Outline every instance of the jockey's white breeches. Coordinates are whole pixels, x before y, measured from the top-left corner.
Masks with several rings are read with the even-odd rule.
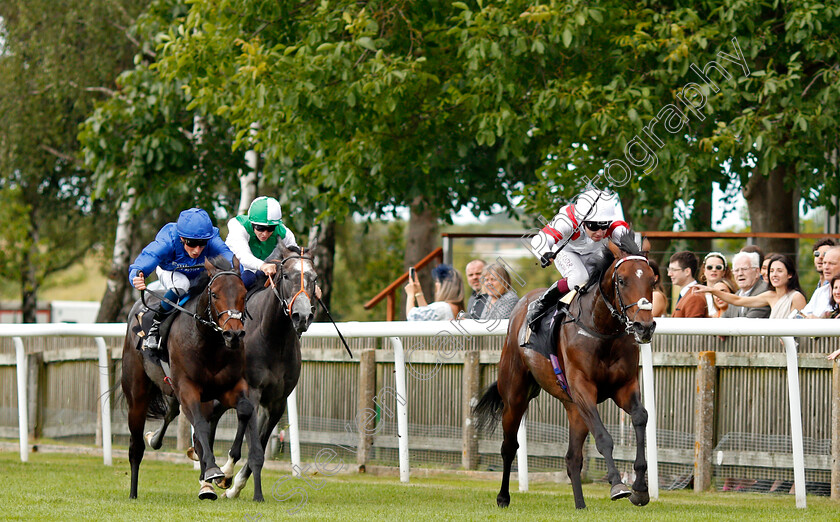
[[[555,268],[567,279],[570,290],[578,286],[582,287],[588,281],[590,272],[593,268],[603,256],[602,250],[598,250],[586,253],[580,253],[565,249],[558,253],[554,260]]]
[[[178,294],[182,296],[188,293],[191,286],[190,280],[187,276],[180,272],[172,271],[168,271],[158,267],[156,270],[157,277],[163,287],[167,290],[172,289],[176,290]]]

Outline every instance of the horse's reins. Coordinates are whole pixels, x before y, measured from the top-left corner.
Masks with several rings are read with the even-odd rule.
[[[161,301],[165,302],[174,308],[190,316],[198,322],[212,328],[219,333],[224,333],[224,327],[230,319],[235,319],[242,320],[244,313],[234,309],[225,310],[217,314],[217,319],[226,314],[228,315],[227,319],[220,325],[212,320],[212,312],[211,308],[213,300],[211,294],[211,286],[215,279],[223,275],[232,275],[237,277],[241,277],[238,272],[230,270],[218,272],[212,276],[207,285],[208,303],[206,310],[206,314],[211,320],[205,319],[198,314],[187,309],[174,302],[162,295],[148,289],[141,291],[141,300],[148,309],[150,307],[146,304],[144,292],[147,292]]]
[[[303,260],[306,259],[314,264],[314,260],[310,257],[304,255],[305,250],[301,248],[301,254],[287,257],[280,260],[271,260],[278,261],[280,265],[279,277],[283,275],[285,270],[285,262],[292,259],[300,259],[300,290],[292,297],[289,303],[281,296],[282,287],[279,292],[273,278],[269,276],[270,285],[274,294],[283,305],[284,311],[290,319],[292,316],[292,308],[296,299],[302,294],[306,296],[312,303],[313,299],[305,289],[305,285],[303,265]],[[329,320],[334,326],[346,350],[352,359],[353,356],[348,344],[341,333],[326,306],[320,299],[318,299]],[[314,305],[312,310],[314,314]]]

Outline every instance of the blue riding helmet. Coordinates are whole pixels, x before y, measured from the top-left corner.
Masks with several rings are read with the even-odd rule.
[[[199,208],[191,208],[181,212],[177,221],[176,229],[180,237],[190,239],[201,239],[208,240],[212,238],[214,234],[214,227],[207,212]]]

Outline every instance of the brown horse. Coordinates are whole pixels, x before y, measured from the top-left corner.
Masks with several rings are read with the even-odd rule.
[[[131,312],[123,351],[121,384],[129,407],[128,420],[130,435],[129,457],[131,469],[130,499],[137,498],[138,475],[145,448],[143,430],[147,416],[172,414],[166,410],[180,404],[195,430],[194,440],[201,463],[203,487],[199,497],[216,499],[210,481],[225,477],[214,461],[208,417],[216,400],[229,408],[236,407],[239,425],[230,455],[238,460],[246,426],[249,430],[249,464],[260,470],[264,453],[258,442],[255,410],[247,396],[248,388],[245,378],[244,330],[243,319],[246,290],[239,274],[239,262],[235,257],[233,266],[221,256],[204,262],[209,282],[202,293],[184,306],[195,315],[181,313],[173,321],[167,342],[172,380],[166,380],[161,367],[149,362],[137,348],[140,340],[133,331],[140,302],[136,303]],[[259,471],[255,471],[255,500],[263,500],[259,476]]]
[[[501,416],[504,434],[501,450],[504,467],[501,487],[496,502],[502,508],[510,504],[509,483],[512,462],[518,449],[517,430],[530,401],[543,389],[563,402],[570,424],[568,450],[566,454],[567,472],[572,484],[576,509],[585,508],[581,485],[583,446],[588,432],[592,431],[598,451],[605,457],[612,500],[629,496],[632,503],[642,506],[649,502],[646,474],[645,431],[648,415],[641,402],[638,380],[639,354],[637,343],[649,342],[655,328],[651,308],[654,279],[652,269],[628,234],[620,246],[624,254],[617,258],[605,248],[604,256],[584,289],[570,303],[565,319],[561,314],[554,320],[563,320],[554,351],[567,384],[564,390],[549,359],[534,350],[520,346],[528,327],[525,320],[528,303],[540,296],[543,289],[530,292],[519,302],[513,312],[500,361],[498,379],[486,389],[475,409],[479,427],[493,427]],[[632,492],[622,482],[613,460],[613,441],[598,413],[596,405],[610,398],[631,416],[637,439],[637,450],[635,464],[636,477]]]

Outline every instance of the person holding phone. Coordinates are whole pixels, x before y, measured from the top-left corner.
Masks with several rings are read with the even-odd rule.
[[[452,320],[464,309],[464,292],[462,279],[459,273],[448,264],[440,264],[431,272],[435,282],[435,299],[432,303],[428,303],[424,295],[413,266],[409,270],[409,280],[404,288],[407,294],[406,303],[406,320],[413,321]]]

